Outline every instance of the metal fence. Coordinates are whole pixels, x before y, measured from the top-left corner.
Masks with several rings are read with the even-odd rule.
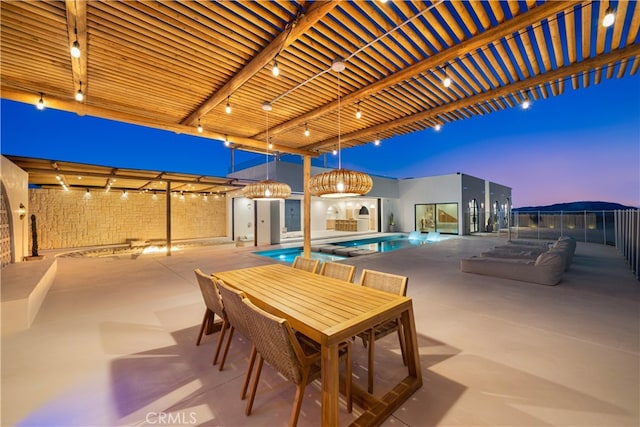
[[[640,211],[635,209],[627,210],[603,211],[540,212],[512,212],[509,233],[516,238],[524,238],[546,240],[554,240],[561,236],[570,236],[579,241],[615,246],[622,254],[638,279],[640,279],[639,263],[640,255],[639,251],[640,241]]]

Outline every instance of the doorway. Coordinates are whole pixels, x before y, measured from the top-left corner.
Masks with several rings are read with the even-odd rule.
[[[470,222],[469,227],[470,233],[475,233],[479,231],[479,220],[478,203],[477,199],[473,198],[473,199],[469,201],[469,218]]]
[[[292,199],[285,199],[285,227],[288,232],[301,231],[301,205],[300,200]]]

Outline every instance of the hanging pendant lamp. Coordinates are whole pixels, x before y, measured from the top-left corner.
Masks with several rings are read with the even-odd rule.
[[[341,133],[340,84],[340,74],[345,68],[345,63],[341,60],[336,60],[332,65],[332,70],[338,73],[338,148],[337,152],[338,156],[338,169],[318,174],[312,177],[309,182],[309,190],[312,195],[327,198],[337,198],[361,196],[366,194],[373,188],[373,182],[370,176],[361,172],[341,168],[341,156],[340,152],[341,138]]]
[[[255,183],[252,183],[244,187],[243,192],[245,196],[250,199],[261,200],[275,200],[288,198],[291,194],[291,189],[289,185],[277,181],[269,180],[269,136],[268,131],[269,127],[268,116],[268,112],[272,110],[272,105],[268,102],[263,103],[263,109],[266,113],[266,179]]]

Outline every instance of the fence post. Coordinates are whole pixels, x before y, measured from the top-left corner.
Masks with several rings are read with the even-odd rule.
[[[607,244],[606,233],[606,214],[604,210],[602,210],[603,232],[604,237],[603,238],[603,243],[606,247]],[[596,228],[597,230],[597,225]]]
[[[583,214],[584,220],[583,218],[584,238],[584,242],[587,243],[587,211],[585,210]]]
[[[636,224],[635,243],[636,251],[635,268],[636,278],[640,280],[640,273],[639,269],[640,257],[640,211],[635,209]]]
[[[629,267],[630,265],[631,267],[631,249],[632,237],[631,239],[632,233],[632,218],[631,211],[627,209],[627,231],[626,229],[627,242],[626,247],[627,247],[626,251],[626,255]]]
[[[614,212],[614,246],[617,250],[618,248],[618,219],[619,211],[617,210],[615,211]]]
[[[540,237],[540,211],[537,211],[537,228],[536,226],[537,232],[537,238],[539,241]]]

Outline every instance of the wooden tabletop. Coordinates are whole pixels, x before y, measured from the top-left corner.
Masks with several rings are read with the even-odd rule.
[[[397,311],[398,316],[405,304],[411,304],[409,298],[367,288],[347,282],[278,264],[262,266],[214,273],[215,277],[234,287],[245,292],[254,303],[277,315],[288,319],[294,328],[320,343],[341,341],[369,328],[379,321],[378,317],[386,313],[385,317],[389,317],[389,311]]]

